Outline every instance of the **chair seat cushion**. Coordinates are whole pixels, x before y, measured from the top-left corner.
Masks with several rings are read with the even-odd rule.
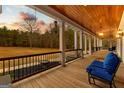
[[[105,69],[98,68],[94,68],[91,72],[91,76],[92,75],[96,76],[105,80],[112,81],[112,75],[108,73]]]
[[[112,80],[112,75],[107,72],[104,68],[101,68],[91,65],[87,68],[87,72],[90,74],[99,78],[101,78],[105,80],[110,81]]]
[[[94,67],[98,67],[103,68],[103,62],[95,60],[87,67],[86,71],[87,69],[87,72],[90,72],[92,69],[92,65]]]
[[[90,64],[93,65],[100,67],[103,67],[103,62],[96,60],[95,60]]]

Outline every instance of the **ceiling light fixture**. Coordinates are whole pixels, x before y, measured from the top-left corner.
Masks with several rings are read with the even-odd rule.
[[[121,31],[116,32],[119,34],[120,34],[123,32]]]
[[[121,36],[117,34],[116,37],[117,38],[119,38]]]
[[[99,33],[99,36],[103,36],[104,34],[103,33]]]
[[[117,32],[116,38],[120,38],[120,37],[124,36],[124,29],[119,29]]]

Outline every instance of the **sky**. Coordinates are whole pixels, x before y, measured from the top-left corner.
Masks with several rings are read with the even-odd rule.
[[[30,8],[26,6],[18,5],[19,6],[11,5],[3,5],[2,8],[2,13],[0,15],[0,27],[4,26],[5,24],[8,28],[13,29],[19,28],[18,27],[18,26],[14,24],[17,23],[21,21],[20,14],[21,12],[33,14],[34,14],[34,16],[36,12],[36,17],[39,19],[37,20],[41,20],[47,24],[53,23],[54,19],[45,15],[44,14],[37,11],[35,12],[35,10]]]

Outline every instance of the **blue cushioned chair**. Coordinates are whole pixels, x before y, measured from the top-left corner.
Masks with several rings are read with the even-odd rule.
[[[88,74],[88,78],[90,85],[91,83],[91,79],[92,77],[93,81],[95,85],[95,79],[100,80],[106,82],[110,85],[111,88],[113,84],[115,88],[116,87],[114,82],[114,78],[117,70],[120,64],[120,60],[117,55],[112,52],[108,54],[107,55],[104,60],[104,62],[99,61],[95,60],[88,66],[86,70],[87,70]]]

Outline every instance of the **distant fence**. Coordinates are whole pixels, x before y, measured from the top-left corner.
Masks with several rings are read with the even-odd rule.
[[[22,79],[30,76],[37,73],[42,72],[54,67],[61,65],[61,51],[59,51],[57,52],[44,53],[40,54],[26,55],[22,56],[10,57],[4,58],[0,58],[0,75],[3,75],[10,74],[12,79],[12,82],[15,82]],[[78,50],[69,50],[65,51],[65,61],[67,62],[71,61],[80,57],[80,54],[82,50],[80,49],[76,49]]]

